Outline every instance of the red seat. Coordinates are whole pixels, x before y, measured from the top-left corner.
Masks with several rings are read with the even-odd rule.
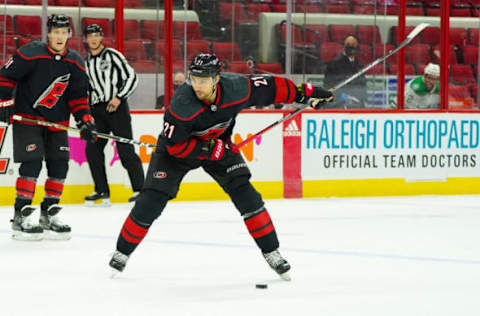
[[[27,5],[42,5],[42,0],[24,0],[24,4]],[[48,5],[52,6],[55,5],[55,1],[53,0],[48,0]],[[10,4],[10,1],[7,0],[8,4]]]
[[[479,29],[471,28],[468,30],[469,38],[469,44],[477,46],[479,46]]]
[[[71,38],[67,43],[67,47],[74,50],[79,53],[82,57],[86,57],[86,49],[85,44],[82,38],[74,37],[75,38]]]
[[[470,84],[475,83],[475,80],[474,75],[472,69],[469,65],[462,65],[458,64],[456,65],[451,65],[450,70],[451,76],[453,83],[458,84]]]
[[[328,29],[326,25],[317,25],[307,24],[304,28],[305,33],[304,34],[305,42],[309,44],[314,44],[319,45],[320,43],[329,42],[330,40],[328,32]]]
[[[431,61],[430,50],[430,46],[426,44],[413,44],[415,45],[407,46],[405,50],[405,54],[406,62],[409,63],[416,64],[418,63],[423,64],[427,64]]]
[[[115,0],[85,0],[86,6],[91,7],[114,7],[115,5]]]
[[[327,4],[325,8],[325,12],[328,13],[347,14],[351,13],[349,5],[345,4]]]
[[[10,5],[11,4],[18,4],[23,5],[24,3],[24,1],[22,0],[8,0],[8,4]]]
[[[371,63],[374,59],[373,57],[372,46],[365,44],[360,44],[359,47],[360,47],[360,51],[358,55],[358,58],[360,62],[364,65],[367,65]]]
[[[166,46],[165,41],[156,41],[154,44],[154,51],[157,53],[156,57],[163,65],[164,59]],[[173,59],[174,61],[178,61],[183,60],[183,56],[179,41],[174,39],[173,44]]]
[[[473,102],[469,87],[470,86],[464,85],[456,85],[450,84],[449,87],[449,108],[454,108],[454,107],[466,109],[466,108],[470,108],[473,104]],[[453,98],[455,100],[450,100]],[[454,101],[454,103],[451,102]]]
[[[186,57],[187,61],[191,61],[197,54],[202,53],[210,53],[211,51],[210,46],[210,42],[205,40],[198,40],[196,41],[190,41],[186,42]]]
[[[165,35],[165,26],[164,21],[142,20],[141,19],[140,26],[143,39],[144,38],[154,40],[159,39],[163,39]]]
[[[41,18],[38,16],[28,16],[16,15],[14,18],[14,22],[16,26],[16,33],[23,36],[32,37],[41,35],[41,31],[42,25]]]
[[[298,13],[302,12],[301,13],[305,12],[308,13],[320,13],[324,12],[322,6],[318,5],[304,5],[298,4],[296,7],[296,12]]]
[[[380,32],[378,26],[368,25],[358,25],[357,28],[357,35],[360,41],[360,43],[370,44],[371,45],[376,44],[381,42]]]
[[[233,21],[236,23],[241,23],[250,21],[246,13],[244,8],[243,3],[236,2],[234,3],[224,2],[220,2],[219,5],[219,10],[220,20],[229,21],[229,24],[232,20],[232,14],[233,16]]]
[[[147,60],[147,56],[145,48],[142,41],[138,40],[127,40],[125,41],[124,42],[124,54],[128,61]]]
[[[441,9],[439,8],[426,8],[426,16],[441,16]]]
[[[405,10],[406,15],[411,16],[424,16],[425,14],[423,7],[407,7]]]
[[[136,73],[157,73],[158,71],[158,67],[157,62],[150,60],[139,60],[135,61],[131,61],[130,64],[135,70]]]
[[[398,26],[393,26],[391,36],[392,34],[392,42],[393,44],[397,44],[402,41],[398,41]],[[407,26],[405,29],[405,36],[406,36],[416,27],[412,26]],[[416,36],[410,43],[410,45],[420,43],[420,36]]]
[[[112,27],[109,19],[105,18],[89,18],[85,17],[83,18],[82,19],[82,27],[84,30],[86,26],[90,24],[97,24],[102,28],[104,35],[104,37],[109,38],[107,37],[112,37],[113,32],[112,31]]]
[[[291,28],[292,36],[292,42],[296,45],[303,45],[304,41],[301,29],[297,26],[292,24]],[[285,44],[286,38],[287,25],[284,23],[281,24],[277,24],[277,31],[279,27],[280,29],[280,35],[281,43]]]
[[[11,16],[9,15],[0,15],[0,34],[13,34],[14,31],[13,26],[13,21]]]
[[[332,42],[328,42],[326,43],[322,43],[320,50],[321,60],[325,63],[327,63],[331,61],[337,56],[342,53],[344,49],[343,46],[338,43]]]
[[[124,7],[127,8],[143,8],[143,5],[141,0],[124,0]]]
[[[227,71],[232,73],[249,74],[253,74],[252,68],[250,67],[246,61],[232,61],[227,63]]]
[[[454,17],[470,17],[472,16],[472,12],[471,12],[470,8],[452,8],[451,11],[451,16]]]
[[[236,42],[213,42],[212,46],[212,50],[217,56],[220,60],[221,61],[227,61],[242,60],[242,59],[238,45]]]
[[[380,63],[375,66],[367,71],[366,74],[369,75],[385,75],[387,74],[387,70],[385,65],[384,63]]]
[[[265,3],[250,3],[246,4],[246,9],[249,15],[250,19],[257,21],[258,21],[258,17],[261,12],[271,12],[271,10],[270,5],[269,5]]]
[[[17,48],[16,43],[14,38],[10,36],[8,36],[0,41],[0,59],[2,60],[6,60],[15,53]],[[3,55],[4,49],[5,51],[5,55]]]
[[[283,74],[284,72],[281,64],[279,63],[256,63],[256,73],[261,74]]]
[[[186,22],[174,21],[173,24],[174,37],[180,40],[184,40],[185,36],[185,24],[186,26],[187,41],[194,40],[200,40],[202,39],[202,35],[201,35],[199,23],[195,21]]]
[[[331,39],[334,42],[342,43],[343,45],[344,40],[347,35],[355,35],[355,30],[353,25],[330,25],[329,27],[330,31]]]
[[[441,34],[440,29],[439,27],[427,27],[422,31],[421,36],[422,42],[428,44],[432,45],[436,45],[440,43]]]
[[[433,58],[434,63],[439,64],[441,55],[440,45],[437,45],[432,48],[432,52]],[[456,52],[453,45],[450,46],[449,57],[449,63],[452,64],[457,64],[457,59]]]
[[[450,28],[449,34],[450,40],[450,44],[453,45],[457,45],[462,47],[467,45],[467,30],[463,28]]]
[[[84,5],[83,0],[56,0],[56,5],[59,6],[73,6],[75,7],[82,6]]]
[[[479,50],[478,46],[468,45],[463,48],[463,55],[464,61],[467,65],[468,64],[478,65],[478,58]]]
[[[286,12],[286,5],[284,4],[272,4],[271,9],[272,7],[272,12],[278,12],[282,13]]]
[[[416,75],[414,66],[411,64],[405,64],[405,75],[407,75],[411,76]],[[396,64],[389,64],[389,74],[393,75],[397,75],[399,70],[398,71],[399,66]]]
[[[124,20],[124,37],[126,40],[131,39],[140,39],[141,37],[139,24],[137,20]]]
[[[353,8],[353,13],[356,14],[366,14],[373,15],[375,12],[375,6],[369,4],[367,5],[354,5]]]
[[[390,51],[395,48],[394,45],[388,44],[377,44],[374,48],[374,59],[377,59],[385,55]],[[385,61],[390,64],[397,64],[398,60],[398,56],[399,55],[395,54],[394,55],[390,57]]]

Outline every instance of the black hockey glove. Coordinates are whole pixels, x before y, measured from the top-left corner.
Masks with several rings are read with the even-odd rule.
[[[323,88],[314,86],[309,83],[304,83],[296,86],[296,96],[295,101],[302,104],[310,104],[311,107],[315,109],[321,109],[322,105],[333,100],[334,96],[332,92]]]
[[[14,102],[12,98],[7,100],[0,100],[0,121],[9,124],[13,123],[12,122],[12,118],[15,112]]]
[[[92,116],[88,114],[87,114],[82,118],[82,122],[80,124],[80,133],[81,139],[91,143],[94,143],[96,138],[95,133],[96,135],[96,126],[94,120]]]

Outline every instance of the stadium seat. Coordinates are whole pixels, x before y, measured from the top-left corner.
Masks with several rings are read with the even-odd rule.
[[[394,45],[388,44],[377,44],[374,48],[374,59],[377,59],[385,55],[391,50],[395,48]],[[390,64],[397,64],[398,60],[398,55],[394,54],[394,55],[390,57],[385,61]]]
[[[292,38],[292,42],[296,45],[301,45],[305,44],[301,29],[299,26],[293,25],[291,26]],[[278,33],[280,34],[280,38],[281,44],[284,44],[286,40],[286,36],[287,26],[285,23],[281,23],[276,25],[277,35]]]
[[[354,5],[353,8],[353,14],[364,14],[373,15],[375,12],[375,6],[369,4],[367,5]]]
[[[87,7],[114,7],[115,5],[115,0],[84,0],[86,4]]]
[[[186,27],[187,41],[194,40],[202,40],[202,35],[201,35],[199,23],[195,21],[185,22],[178,21],[174,21],[173,24],[174,38],[181,40],[184,40],[185,26],[186,24]]]
[[[104,35],[105,39],[113,36],[112,27],[109,19],[105,18],[89,18],[85,17],[83,18],[82,19],[82,29],[85,29],[86,26],[90,24],[97,24],[102,28]]]
[[[405,12],[407,16],[423,16],[425,15],[425,11],[424,11],[423,7],[406,7]]]
[[[479,88],[477,84],[473,84],[469,86],[470,91],[473,99],[475,104],[476,102],[477,104],[478,96],[478,88]]]
[[[206,40],[199,40],[195,41],[187,41],[186,44],[186,57],[187,61],[191,61],[197,54],[202,52],[205,53],[210,53],[211,51],[210,46],[210,42]]]
[[[331,61],[337,56],[342,53],[344,49],[342,44],[337,43],[333,42],[326,42],[328,43],[323,43],[320,47],[320,54],[322,62],[327,63]]]
[[[2,60],[6,60],[15,53],[15,52],[17,48],[15,38],[8,36],[0,41],[0,59]],[[3,55],[4,49],[5,51],[5,55]]]
[[[439,8],[426,8],[426,16],[441,16],[441,9]]]
[[[245,74],[253,74],[253,71],[251,67],[249,67],[248,63],[245,61],[232,61],[227,63],[227,72]]]
[[[397,40],[398,36],[398,26],[393,26],[392,29],[391,33],[392,43],[396,45],[397,44],[402,41],[399,41]],[[407,26],[405,29],[405,36],[406,36],[416,27],[412,26]],[[410,43],[410,45],[420,43],[420,36],[416,36]]]
[[[23,5],[24,3],[24,1],[22,0],[8,0],[8,4],[10,5],[11,4]]]
[[[322,43],[329,42],[330,40],[328,32],[328,27],[325,25],[316,25],[308,24],[304,26],[304,38],[306,43],[309,44],[314,44],[318,46]]]
[[[57,6],[72,6],[76,7],[80,6],[80,7],[84,5],[83,0],[57,0],[55,1]]]
[[[450,40],[450,44],[452,45],[456,45],[462,47],[467,45],[468,39],[467,34],[467,30],[463,28],[450,28],[449,34]]]
[[[23,37],[23,36],[18,38],[17,43],[18,41],[18,47],[21,47],[26,44],[33,40],[40,41],[41,41],[40,35],[37,35],[37,37]]]
[[[472,45],[479,46],[479,29],[475,28],[470,28],[468,31],[469,38],[468,36],[469,41],[467,42]]]
[[[255,64],[256,70],[255,72],[259,74],[283,74],[284,72],[281,64],[279,63],[257,63]]]
[[[221,61],[233,61],[242,60],[242,57],[237,43],[235,42],[213,42],[212,45],[212,50],[217,56],[220,60]]]
[[[417,75],[422,75],[424,74],[424,70],[426,66],[425,64],[417,64],[416,66],[415,64],[417,71]]]
[[[434,63],[439,64],[441,55],[440,52],[441,50],[440,45],[435,45],[437,46],[432,47],[432,51],[433,61]],[[454,46],[451,45],[450,47],[449,56],[449,63],[453,65],[458,63],[457,60],[456,52]]]
[[[464,63],[467,64],[478,65],[478,58],[479,50],[478,46],[468,45],[463,48],[463,55]]]
[[[85,44],[83,40],[83,38],[77,37],[72,37],[67,43],[67,47],[74,50],[78,53],[84,58],[86,57],[86,49]]]
[[[140,60],[136,61],[131,61],[130,64],[135,70],[136,73],[157,73],[158,71],[158,67],[157,62],[150,60]]]
[[[343,43],[346,36],[349,35],[356,35],[354,26],[352,25],[329,25],[330,33],[330,37],[333,43],[334,42]]]
[[[131,61],[146,60],[147,56],[145,48],[142,41],[138,40],[125,40],[124,43],[124,54],[127,59],[127,60]]]
[[[13,25],[13,21],[11,16],[9,15],[0,15],[0,34],[13,34],[14,32]]]
[[[452,8],[451,11],[451,16],[454,17],[470,17],[472,16],[472,12],[471,12],[470,8]]]
[[[412,76],[416,75],[415,69],[413,65],[411,64],[405,64],[405,75]],[[389,74],[393,75],[397,75],[399,70],[398,71],[399,67],[397,64],[389,64]]]
[[[165,35],[165,26],[164,21],[142,20],[140,21],[140,25],[142,36],[142,38],[148,39],[152,40],[163,39]]]
[[[310,13],[320,13],[324,12],[324,10],[322,6],[318,5],[312,5],[298,4],[296,7],[296,12],[299,13],[305,13],[303,12]]]
[[[159,60],[163,64],[165,53],[166,46],[165,41],[156,41],[154,44],[154,51],[156,54],[156,60]],[[173,59],[174,61],[178,61],[183,60],[183,56],[179,41],[174,39],[173,44]]]
[[[40,16],[29,16],[15,15],[14,18],[14,23],[16,27],[16,34],[23,36],[29,37],[33,37],[41,35],[42,24]]]
[[[372,46],[371,46],[367,44],[360,44],[360,53],[358,54],[358,58],[360,62],[364,65],[367,65],[371,63],[374,59],[373,57]]]
[[[449,87],[449,92],[450,96],[457,98],[464,98],[471,97],[471,95],[469,89],[467,85],[456,85],[450,84]]]
[[[133,39],[140,39],[141,37],[139,24],[137,20],[129,19],[131,20],[124,20],[124,37],[126,40]]]
[[[143,8],[143,4],[141,0],[124,0],[124,7],[127,8]]]
[[[426,27],[422,32],[420,36],[421,36],[422,43],[428,44],[431,45],[435,45],[440,44],[441,33],[439,27]]]
[[[416,63],[424,64],[428,64],[431,60],[430,50],[430,46],[426,44],[416,44],[408,46],[405,49],[405,55],[406,61],[407,63],[418,64]]]
[[[258,17],[261,12],[271,12],[271,10],[270,5],[269,5],[265,3],[249,3],[246,5],[246,9],[250,19],[255,20],[253,21],[258,21]]]
[[[219,14],[220,20],[224,21],[228,21],[228,24],[231,24],[232,20],[232,13],[233,15],[233,19],[234,23],[242,23],[252,21],[248,17],[245,11],[243,4],[238,2],[233,3],[225,2],[221,2],[217,5],[219,5]]]
[[[465,85],[457,85],[449,84],[449,108],[452,109],[470,109],[473,105],[473,101],[469,86]]]
[[[327,13],[347,14],[351,13],[349,5],[345,4],[327,4],[325,7],[325,12]]]
[[[27,5],[42,5],[42,0],[24,0],[24,4]],[[53,0],[48,0],[48,5],[51,6],[55,5],[55,1]],[[7,0],[7,3],[10,4],[11,4],[10,1]]]
[[[381,39],[380,32],[378,26],[368,25],[358,25],[357,28],[357,35],[361,43],[373,45],[375,44],[375,45],[382,42]]]
[[[450,68],[451,78],[454,84],[471,84],[475,83],[475,80],[474,75],[472,69],[469,65],[463,65],[458,64],[454,65],[451,65]]]
[[[283,13],[286,12],[286,5],[284,4],[273,4],[271,5],[272,11],[273,12]]]
[[[387,73],[387,69],[384,63],[380,63],[375,66],[367,71],[366,74],[367,75],[386,75]]]

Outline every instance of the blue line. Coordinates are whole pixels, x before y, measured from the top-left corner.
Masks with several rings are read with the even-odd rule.
[[[462,259],[433,257],[411,256],[375,253],[348,251],[312,249],[304,248],[282,248],[282,251],[289,252],[309,253],[314,254],[357,257],[366,258],[375,258],[397,260],[419,261],[441,263],[450,263],[474,265],[480,265],[480,260],[470,259]],[[164,240],[148,238],[145,242],[150,242],[160,244],[191,246],[213,247],[222,248],[231,248],[258,249],[253,245],[227,244],[208,242],[182,241],[176,240]],[[118,238],[116,237],[103,236],[101,235],[76,234],[72,237],[77,238],[110,240],[115,240]],[[4,230],[0,230],[0,233],[11,233],[11,231]]]

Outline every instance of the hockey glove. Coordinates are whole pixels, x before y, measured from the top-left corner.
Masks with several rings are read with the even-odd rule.
[[[92,116],[88,114],[85,114],[82,119],[82,123],[80,123],[80,133],[81,139],[82,139],[88,142],[93,143],[95,142],[96,126],[94,120]]]
[[[9,124],[12,122],[12,116],[14,115],[15,111],[14,103],[13,99],[10,99],[6,100],[0,100],[0,121]]]
[[[324,89],[320,87],[316,87],[309,83],[305,83],[296,86],[296,96],[295,101],[302,104],[310,104],[311,108],[318,109],[322,107],[322,105],[333,100],[334,96],[332,92],[328,90]]]
[[[229,141],[227,142],[223,140],[219,139],[212,139],[206,144],[208,145],[206,149],[208,153],[207,155],[207,159],[215,161],[219,160],[224,156],[226,151],[230,150],[234,153],[239,153],[239,151],[235,144],[234,144]]]

